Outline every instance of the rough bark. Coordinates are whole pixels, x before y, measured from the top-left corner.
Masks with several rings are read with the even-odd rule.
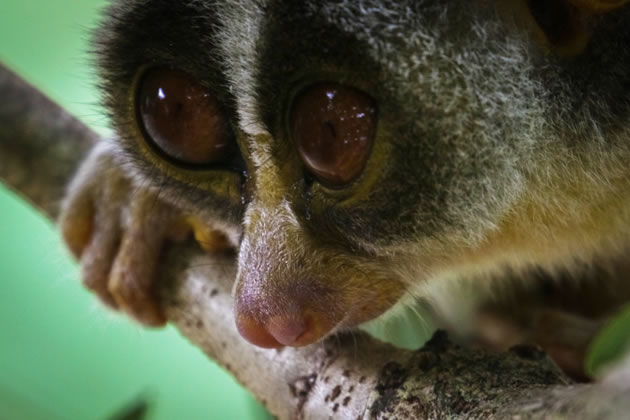
[[[240,337],[234,326],[230,290],[236,272],[233,257],[204,255],[192,244],[169,248],[163,263],[163,298],[170,321],[188,338],[229,371],[279,418],[550,418],[624,418],[630,411],[630,363],[622,364],[608,379],[596,384],[574,384],[560,372],[544,353],[532,347],[518,347],[507,353],[487,353],[465,349],[451,343],[444,333],[438,333],[423,349],[413,352],[396,349],[359,332],[333,337],[323,342],[301,349],[265,350],[253,347]],[[75,168],[97,138],[95,134],[16,76],[0,66],[0,178],[50,217],[56,217],[58,202]]]

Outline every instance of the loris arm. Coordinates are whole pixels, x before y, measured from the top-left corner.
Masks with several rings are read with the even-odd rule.
[[[203,249],[210,252],[223,252],[230,249],[230,245],[221,233],[213,230],[160,199],[158,190],[141,185],[134,184],[124,172],[116,158],[116,147],[108,141],[103,140],[96,145],[70,184],[62,208],[60,224],[64,239],[75,256],[80,260],[84,285],[95,293],[109,307],[119,309],[147,326],[160,326],[165,324],[166,318],[157,296],[158,265],[166,244],[170,242],[182,242],[192,232]]]

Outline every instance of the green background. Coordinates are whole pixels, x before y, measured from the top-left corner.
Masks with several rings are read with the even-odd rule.
[[[7,190],[0,186],[0,419],[104,419],[141,401],[148,401],[150,419],[260,418],[262,411],[233,379],[189,344],[172,328],[155,331],[145,330],[123,318],[105,310],[80,285],[77,268],[63,248],[54,227]],[[82,120],[102,133],[107,133],[107,124],[98,105],[88,56],[89,34],[97,22],[99,9],[107,2],[99,0],[0,0],[0,59]]]

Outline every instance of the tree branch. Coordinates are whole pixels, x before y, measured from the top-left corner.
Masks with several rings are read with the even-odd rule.
[[[0,91],[2,96],[0,102],[0,179],[24,198],[30,201],[50,217],[56,218],[59,208],[59,202],[63,196],[66,186],[76,169],[78,164],[91,148],[98,138],[94,132],[0,63]]]
[[[413,352],[396,349],[359,332],[333,337],[323,342],[300,349],[265,350],[253,347],[241,338],[234,325],[230,290],[235,274],[234,257],[202,254],[192,243],[168,249],[163,264],[163,297],[169,319],[188,338],[229,371],[279,418],[482,418],[495,417],[546,418],[620,418],[630,411],[630,362],[619,368],[610,380],[594,385],[573,385],[540,350],[523,346],[506,353],[494,354],[464,349],[451,343],[444,333],[438,333],[423,349]],[[0,178],[50,217],[56,217],[59,201],[73,172],[97,138],[94,133],[8,70],[0,65],[0,90],[3,99],[0,105]]]

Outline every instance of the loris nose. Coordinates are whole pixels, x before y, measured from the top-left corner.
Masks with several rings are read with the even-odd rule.
[[[307,314],[275,315],[267,318],[262,322],[248,315],[240,314],[237,317],[236,322],[239,333],[249,342],[260,347],[269,348],[275,348],[285,346],[301,346],[309,344],[317,340],[322,334],[320,333],[321,329],[313,317]]]

